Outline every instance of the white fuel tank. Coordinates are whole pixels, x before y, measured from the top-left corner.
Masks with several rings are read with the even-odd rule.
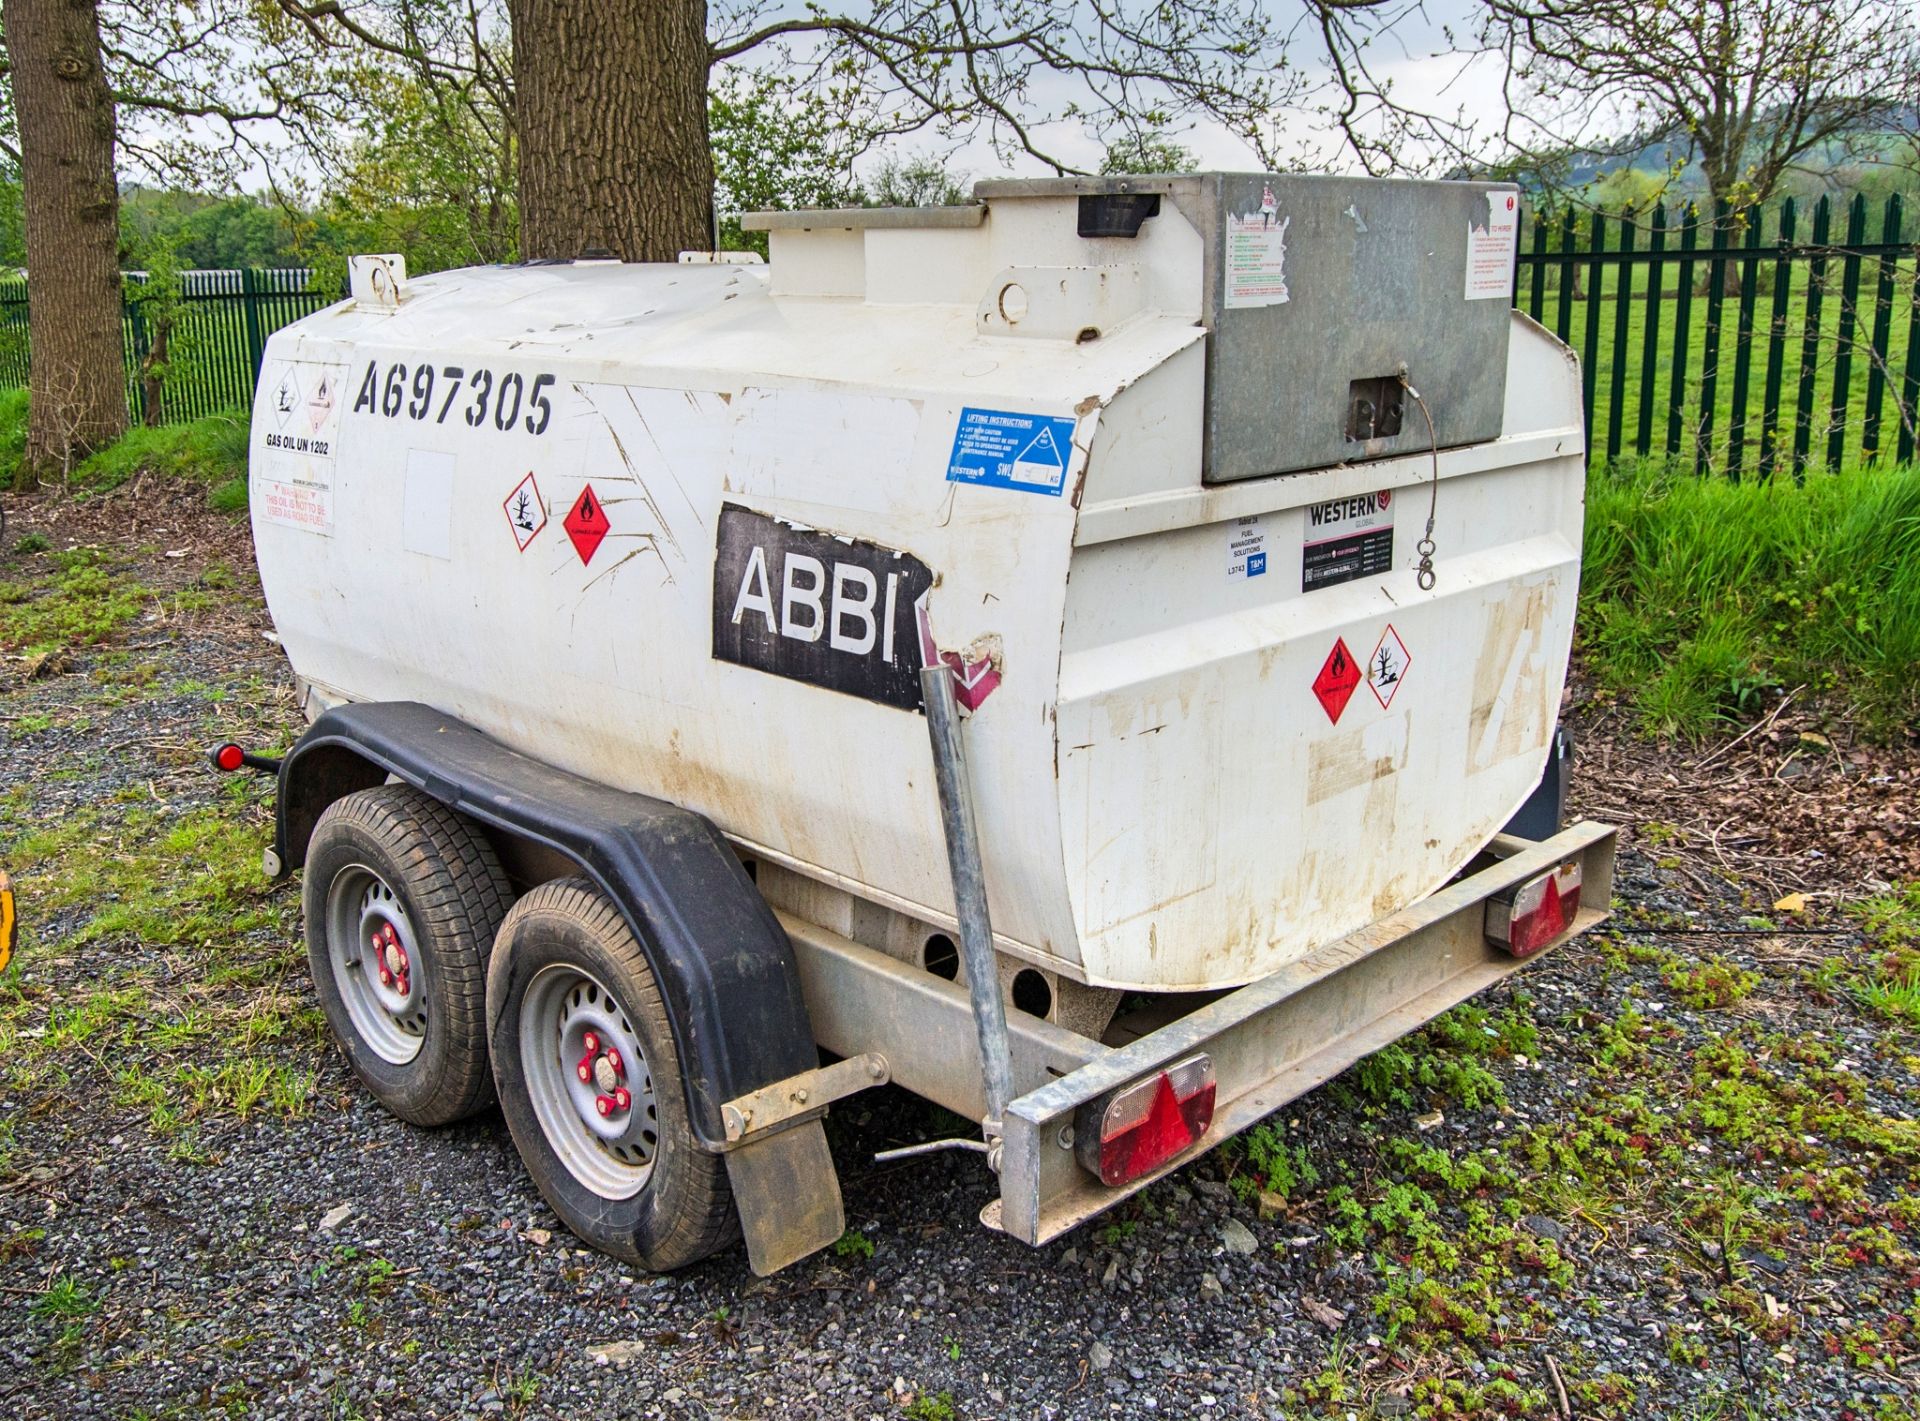
[[[971,207],[770,215],[772,263],[562,264],[464,270],[394,282],[284,328],[268,342],[251,430],[252,512],[263,585],[283,643],[317,710],[339,699],[422,700],[548,763],[702,812],[749,853],[935,924],[953,908],[916,671],[932,656],[952,664],[963,705],[994,923],[1003,950],[1093,985],[1159,990],[1224,987],[1248,981],[1433,891],[1492,837],[1540,779],[1562,691],[1578,583],[1583,477],[1580,383],[1571,353],[1507,305],[1514,250],[1500,188],[1401,184],[1308,188],[1255,177],[987,184]],[[1398,354],[1388,319],[1345,341],[1338,282],[1458,304],[1459,354],[1428,318]],[[1349,457],[1306,472],[1247,474],[1305,422]],[[1415,235],[1397,216],[1429,186],[1443,217]],[[1305,364],[1331,396],[1265,401]],[[1456,411],[1504,378],[1491,433]],[[1235,466],[1210,483],[1208,446],[1230,428]],[[1415,569],[1432,510],[1432,587]],[[1209,363],[1231,318],[1231,371]]]

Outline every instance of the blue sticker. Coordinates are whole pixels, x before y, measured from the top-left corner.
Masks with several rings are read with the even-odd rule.
[[[1267,565],[1266,554],[1262,552],[1247,555],[1246,574],[1249,578],[1264,574]]]
[[[951,482],[1006,488],[1057,496],[1063,492],[1075,423],[1071,418],[968,408],[961,410],[946,478]]]

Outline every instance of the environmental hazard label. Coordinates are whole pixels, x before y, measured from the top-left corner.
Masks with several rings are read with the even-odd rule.
[[[610,529],[610,523],[602,504],[589,483],[584,487],[563,522],[563,526],[583,565],[589,564],[596,550]]]
[[[1312,685],[1313,692],[1332,722],[1337,724],[1361,678],[1361,674],[1343,638],[1337,638]]]
[[[523,552],[543,529],[549,519],[533,473],[530,470],[503,502],[503,508],[518,549]]]
[[[1302,568],[1302,591],[1309,591],[1391,571],[1393,563],[1393,495],[1391,489],[1325,501],[1308,507],[1305,511]]]
[[[1383,709],[1389,707],[1405,677],[1410,664],[1410,656],[1404,643],[1391,623],[1382,635],[1370,656],[1366,672],[1369,687]]]
[[[968,408],[960,412],[946,476],[949,482],[1015,489],[1056,496],[1063,492],[1073,447],[1074,419],[1063,417]]]

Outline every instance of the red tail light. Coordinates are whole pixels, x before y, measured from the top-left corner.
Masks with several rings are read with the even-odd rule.
[[[216,749],[213,756],[215,764],[221,771],[229,773],[235,772],[243,767],[245,760],[245,753],[242,747],[233,743],[226,743]]]
[[[1080,1160],[1106,1184],[1114,1187],[1148,1174],[1197,1143],[1211,1126],[1216,1096],[1216,1072],[1209,1056],[1201,1054],[1187,1058],[1149,1079],[1120,1090],[1089,1112],[1088,1129],[1078,1130]]]
[[[1525,957],[1553,943],[1572,928],[1579,907],[1583,873],[1579,859],[1569,861],[1516,887],[1511,895],[1490,899],[1487,904],[1486,931],[1488,938],[1517,957]]]

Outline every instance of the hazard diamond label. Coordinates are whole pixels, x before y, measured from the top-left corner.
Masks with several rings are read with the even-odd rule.
[[[1410,666],[1410,655],[1396,630],[1390,624],[1371,654],[1367,669],[1367,678],[1370,689],[1383,708],[1389,707]]]
[[[1343,638],[1338,638],[1311,687],[1332,722],[1337,724],[1361,678],[1361,673]]]
[[[562,525],[584,565],[588,564],[611,526],[603,507],[590,485],[586,485],[573,505]]]
[[[533,473],[529,472],[503,502],[503,508],[519,550],[523,552],[546,525],[548,518]]]

